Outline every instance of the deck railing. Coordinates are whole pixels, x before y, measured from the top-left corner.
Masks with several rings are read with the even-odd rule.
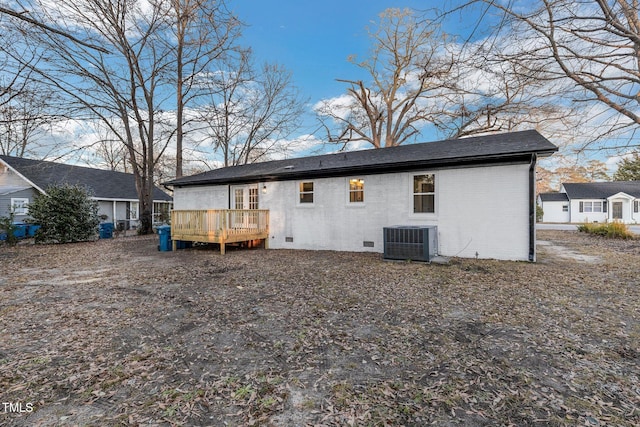
[[[269,231],[269,210],[173,210],[171,214],[171,236],[173,240],[183,240],[187,241],[221,243],[221,252],[224,252],[224,244],[227,243],[263,239],[267,240]]]

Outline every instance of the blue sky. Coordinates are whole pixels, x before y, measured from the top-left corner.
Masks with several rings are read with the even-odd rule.
[[[247,26],[243,31],[243,44],[252,48],[258,61],[276,62],[292,72],[295,84],[312,105],[322,99],[342,95],[347,87],[344,83],[336,82],[337,78],[350,79],[367,78],[359,68],[347,62],[347,57],[352,54],[366,55],[369,45],[366,28],[372,20],[377,20],[379,13],[388,8],[410,8],[416,10],[425,10],[434,6],[445,7],[457,1],[444,1],[433,3],[422,0],[361,0],[357,1],[341,0],[310,1],[306,0],[231,0],[228,5]],[[464,19],[458,13],[449,20],[448,32],[465,33],[475,22],[475,16]],[[307,129],[301,129],[301,133],[311,132],[317,123],[307,119]]]
[[[336,81],[337,78],[367,80],[367,76],[357,67],[347,62],[347,57],[353,53],[366,57],[370,42],[365,28],[373,21],[377,21],[379,13],[388,8],[407,8],[427,12],[433,8],[450,10],[465,2],[461,0],[426,1],[422,0],[329,0],[321,1],[299,0],[229,0],[228,5],[247,26],[243,31],[243,45],[251,47],[257,60],[280,64],[292,72],[294,82],[304,97],[309,99],[310,106],[323,99],[335,97],[345,93],[347,85]],[[490,17],[485,16],[481,25],[477,26],[480,9],[466,10],[449,15],[443,26],[444,31],[450,35],[466,37],[472,32],[476,38],[484,36],[481,32],[487,30]],[[318,126],[309,107],[309,113],[297,134],[312,133]],[[438,139],[438,135],[428,130],[423,130],[424,141]],[[324,135],[317,133],[317,137],[323,139]]]

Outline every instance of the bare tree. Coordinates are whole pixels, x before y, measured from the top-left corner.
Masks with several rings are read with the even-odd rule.
[[[11,19],[9,15],[0,17],[0,27],[2,28],[0,50],[0,154],[18,156],[44,157],[57,151],[57,144],[48,134],[52,125],[63,117],[64,106],[60,105],[50,88],[38,82],[37,74],[32,69],[40,59],[40,55],[24,43],[21,34],[31,26],[22,20]]]
[[[604,138],[611,138],[629,130],[633,136],[640,126],[640,99],[638,95],[640,88],[640,3],[636,0],[541,0],[530,7],[522,7],[511,1],[480,0],[503,14],[499,29],[504,37],[511,37],[513,48],[502,53],[502,59],[516,64],[527,65],[520,70],[521,75],[527,76],[532,71],[545,70],[540,78],[550,81],[554,80],[566,83],[562,91],[557,94],[556,100],[567,99],[582,107],[595,105],[601,112],[592,112],[594,125],[588,142],[593,143]],[[628,138],[626,143],[619,144],[618,148],[639,145]]]
[[[220,70],[209,77],[210,95],[207,104],[202,106],[199,119],[204,125],[203,132],[213,141],[215,149],[220,152],[224,166],[252,163],[263,159],[276,149],[287,149],[281,144],[298,125],[298,121],[304,110],[304,103],[293,84],[291,73],[279,65],[264,64],[258,71],[254,68],[249,50],[242,50]]]
[[[437,101],[444,91],[451,89],[453,84],[449,77],[455,59],[446,51],[447,39],[436,24],[428,21],[420,22],[410,10],[388,9],[380,14],[380,22],[368,32],[373,46],[368,58],[360,62],[355,56],[348,58],[351,62],[365,71],[370,81],[343,79],[339,80],[349,85],[347,92],[348,96],[323,102],[315,108],[331,142],[346,144],[350,142],[364,141],[378,148],[399,145],[416,137],[423,126],[434,121],[434,113],[437,109]]]
[[[57,90],[78,113],[85,112],[87,117],[99,119],[125,148],[130,166],[136,182],[140,205],[141,234],[152,232],[152,201],[155,167],[167,146],[168,141],[157,128],[161,117],[161,106],[171,92],[166,73],[173,58],[164,41],[170,25],[165,5],[161,3],[147,3],[148,9],[139,10],[139,4],[123,0],[86,0],[82,2],[61,0],[52,5],[33,4],[33,14],[38,13],[38,22],[66,22],[66,33],[74,33],[76,38],[107,46],[105,50],[96,50],[50,32],[31,33],[31,37],[38,45],[43,59],[34,70],[45,81]]]
[[[35,157],[44,157],[57,147],[51,143],[49,136],[50,126],[62,119],[61,115],[53,113],[55,105],[52,92],[47,88],[33,82],[23,87],[14,95],[0,106],[0,154],[22,157],[29,155]]]
[[[175,51],[176,95],[176,140],[175,177],[181,177],[183,173],[183,140],[185,136],[187,120],[184,109],[198,97],[202,86],[200,77],[205,75],[217,67],[218,62],[230,48],[232,43],[239,35],[239,21],[226,10],[224,2],[215,0],[170,0],[175,21],[173,26],[174,36],[170,41]]]
[[[525,65],[501,60],[500,55],[504,46],[493,45],[490,51],[483,45],[470,44],[461,46],[454,69],[451,74],[458,81],[455,90],[443,92],[439,104],[441,108],[433,119],[434,126],[444,137],[453,139],[490,132],[500,132],[534,128],[541,129],[576,126],[575,109],[566,105],[558,104],[550,94],[555,94],[556,86],[552,83],[539,78],[541,71],[534,72],[533,67],[526,67],[528,72],[523,72]]]

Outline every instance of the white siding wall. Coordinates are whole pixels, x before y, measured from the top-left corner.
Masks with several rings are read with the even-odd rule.
[[[571,223],[577,223],[594,222],[603,223],[607,222],[607,212],[580,212],[579,206],[580,202],[602,202],[602,200],[571,200]]]
[[[260,209],[270,209],[270,248],[322,249],[383,252],[382,228],[387,226],[402,225],[438,225],[439,254],[450,256],[493,258],[515,260],[527,260],[529,251],[529,199],[528,186],[529,164],[474,168],[417,171],[419,172],[314,179],[314,205],[299,204],[298,181],[283,181],[260,183]],[[227,185],[174,189],[174,209],[219,209],[228,207]],[[412,176],[422,173],[436,173],[436,214],[413,214]],[[348,182],[349,178],[364,178],[364,203],[348,203]],[[374,242],[374,247],[363,247],[365,241]],[[265,193],[261,192],[264,184],[267,188]]]
[[[570,204],[568,200],[566,201],[552,201],[542,202],[542,208],[544,212],[542,222],[549,223],[566,223],[570,222],[570,211],[563,212],[563,206],[569,207]]]
[[[228,186],[225,185],[221,186],[197,186],[185,188],[176,188],[174,192],[174,209],[190,210],[203,209],[228,209]]]
[[[450,256],[475,257],[477,252],[479,258],[491,258],[521,260],[528,260],[529,244],[529,164],[519,165],[485,167],[443,171],[439,194],[440,208],[438,222],[441,254]]]

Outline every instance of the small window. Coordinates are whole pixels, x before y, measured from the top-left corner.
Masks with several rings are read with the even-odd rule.
[[[349,203],[360,203],[364,202],[364,179],[349,179]]]
[[[417,175],[413,177],[413,189],[414,209],[414,213],[435,213],[435,175],[431,174],[425,175]]]
[[[634,209],[634,213],[638,213],[640,209],[640,201],[636,200],[634,200],[633,209]]]
[[[11,198],[11,206],[12,212],[16,215],[27,215],[28,213],[28,207],[29,199],[27,198]]]
[[[562,207],[562,211],[564,212],[568,212],[569,208],[569,206],[567,205],[563,205]]]
[[[300,182],[299,189],[299,203],[314,203],[314,182]]]

